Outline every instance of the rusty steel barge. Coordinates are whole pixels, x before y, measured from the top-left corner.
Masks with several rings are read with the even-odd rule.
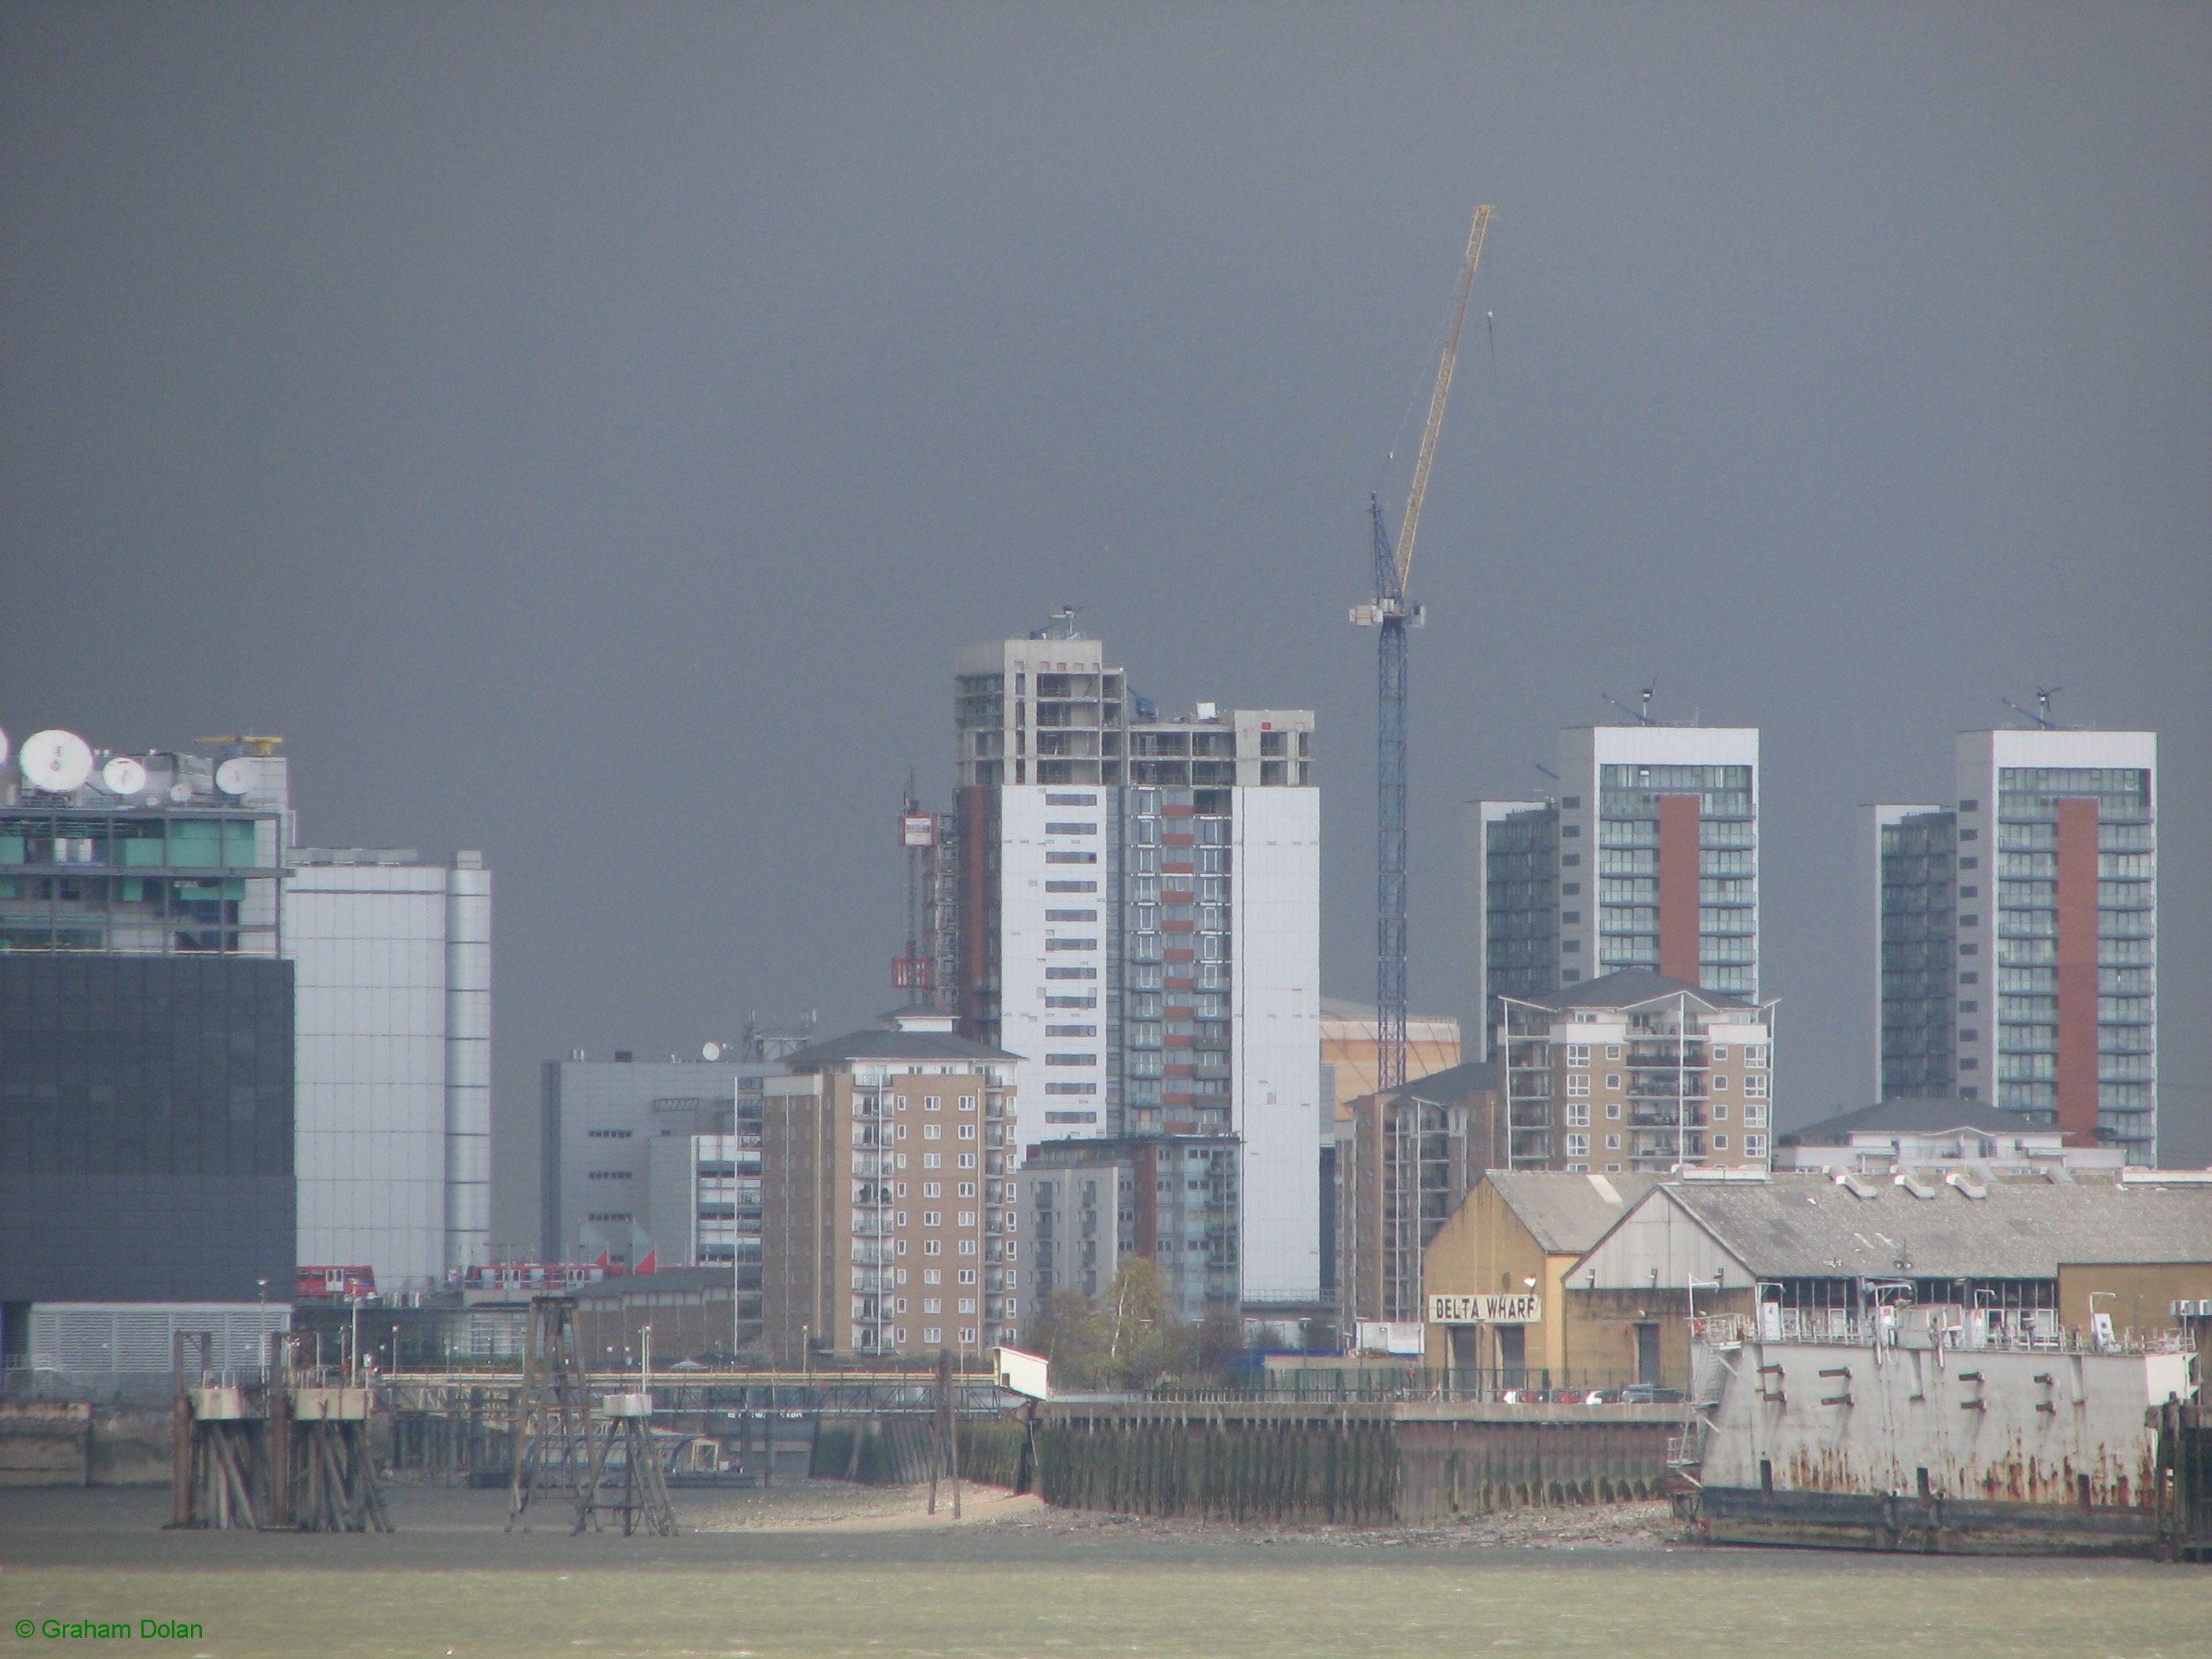
[[[1757,1317],[1720,1316],[1692,1322],[1697,1417],[1670,1456],[1678,1507],[1710,1541],[1960,1553],[2110,1553],[2212,1560],[2212,1414],[2197,1403],[2197,1356],[2178,1333],[2013,1331],[1952,1309],[1875,1308],[1866,1318],[1801,1317],[1769,1306]]]

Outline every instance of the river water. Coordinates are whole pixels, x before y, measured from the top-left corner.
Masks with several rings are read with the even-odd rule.
[[[200,1625],[199,1638],[127,1644],[209,1656],[449,1656],[458,1659],[850,1656],[1274,1659],[1511,1655],[1817,1659],[1869,1654],[2094,1656],[2113,1659],[2212,1659],[2212,1570],[2120,1562],[1899,1558],[1659,1544],[1501,1548],[1408,1540],[1386,1543],[1243,1531],[1058,1523],[1049,1516],[936,1528],[893,1515],[895,1496],[784,1493],[747,1513],[722,1496],[676,1495],[692,1527],[676,1539],[567,1534],[552,1514],[529,1536],[503,1533],[504,1494],[401,1491],[392,1495],[396,1535],[344,1537],[163,1532],[164,1492],[0,1492],[0,1641],[23,1653],[114,1651],[124,1643],[9,1636],[18,1620]]]

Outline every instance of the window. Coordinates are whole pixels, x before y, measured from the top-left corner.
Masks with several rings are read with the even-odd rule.
[[[1048,980],[1095,979],[1098,976],[1096,967],[1047,965],[1044,975]]]
[[[973,1199],[975,1195],[975,1183],[972,1182],[963,1182],[958,1184],[958,1196],[964,1199]]]
[[[1608,1061],[1619,1061],[1623,1056],[1623,1046],[1617,1043],[1607,1045],[1606,1056]],[[1609,1086],[1618,1086],[1618,1079],[1609,1079]]]
[[[1566,1156],[1571,1158],[1587,1158],[1589,1149],[1589,1138],[1588,1134],[1568,1133],[1565,1137]]]
[[[965,1228],[974,1228],[977,1224],[976,1212],[973,1211],[959,1211],[957,1225]]]
[[[943,1334],[940,1328],[931,1327],[923,1328],[921,1338],[925,1345],[941,1346]]]
[[[1048,922],[1095,922],[1097,919],[1097,911],[1094,908],[1047,908],[1044,919]]]
[[[1605,1086],[1610,1091],[1619,1091],[1621,1086],[1621,1079],[1620,1074],[1607,1074]]]
[[[972,1256],[978,1255],[977,1241],[971,1237],[960,1240],[958,1251],[960,1255]]]
[[[926,1199],[938,1199],[941,1197],[941,1183],[937,1182],[929,1182],[922,1184],[922,1197]]]
[[[959,1097],[959,1110],[970,1111],[975,1109],[977,1103],[976,1097],[970,1095],[963,1095]]]
[[[925,1227],[934,1228],[942,1226],[942,1212],[933,1211],[922,1211],[922,1224]]]
[[[1048,1052],[1045,1058],[1047,1066],[1089,1066],[1097,1065],[1097,1052]]]
[[[903,1315],[908,1310],[908,1299],[902,1297],[894,1298],[893,1312],[898,1315]]]
[[[1567,1104],[1565,1122],[1572,1127],[1588,1127],[1590,1121],[1590,1109],[1588,1102],[1573,1102]]]
[[[922,1126],[922,1139],[926,1140],[934,1140],[941,1138],[941,1125],[928,1123]],[[902,1124],[898,1126],[903,1139],[903,1132],[905,1126]]]
[[[907,1138],[908,1127],[905,1123],[902,1122],[893,1125],[894,1139],[902,1139]]]
[[[963,1346],[975,1346],[978,1340],[978,1333],[975,1328],[961,1328],[960,1339]]]
[[[1092,806],[1097,805],[1097,797],[1091,793],[1048,793],[1045,800],[1047,805]]]
[[[1086,893],[1096,894],[1098,886],[1095,880],[1060,879],[1045,882],[1045,890],[1048,894],[1060,893],[1073,894]]]
[[[927,1170],[933,1170],[941,1167],[941,1154],[933,1152],[922,1154],[921,1167]]]
[[[1744,1138],[1743,1150],[1747,1158],[1764,1159],[1767,1155],[1767,1137],[1762,1134],[1747,1134]]]
[[[1590,1060],[1590,1045],[1571,1043],[1565,1046],[1565,1064],[1569,1067],[1587,1067]]]
[[[941,1315],[943,1311],[942,1297],[927,1297],[922,1299],[921,1312],[925,1315]]]
[[[895,1227],[902,1228],[907,1225],[907,1212],[902,1210],[895,1212],[894,1218]]]
[[[957,1310],[961,1315],[972,1316],[977,1312],[976,1299],[971,1298],[959,1298]],[[963,1333],[964,1340],[974,1340],[971,1334]]]
[[[1729,1057],[1728,1045],[1717,1043],[1712,1046],[1711,1053],[1712,1059],[1717,1061],[1726,1060]]]
[[[594,1129],[588,1131],[588,1138],[596,1139],[628,1139],[632,1137],[633,1132],[629,1129]]]
[[[1097,863],[1097,853],[1090,851],[1048,850],[1044,856],[1048,864],[1072,864],[1090,865]]]
[[[1591,1091],[1590,1079],[1588,1075],[1571,1074],[1565,1080],[1564,1095],[1571,1097],[1588,1097]]]
[[[1609,1119],[1619,1120],[1622,1115],[1622,1105],[1619,1101],[1608,1102],[1607,1108],[1607,1115]]]
[[[976,1126],[971,1122],[963,1122],[957,1125],[958,1139],[970,1140],[977,1139]]]
[[[1045,832],[1049,835],[1085,836],[1097,834],[1098,825],[1095,821],[1048,821],[1045,826]]]
[[[936,1111],[941,1109],[941,1097],[934,1096],[924,1097],[923,1107],[926,1111]]]
[[[1742,1109],[1741,1116],[1744,1125],[1749,1128],[1763,1127],[1766,1122],[1766,1111],[1763,1105],[1747,1103]]]
[[[922,1269],[922,1282],[926,1285],[939,1285],[942,1283],[942,1273],[940,1269],[933,1268]]]
[[[1719,1133],[1713,1135],[1712,1139],[1714,1149],[1717,1152],[1724,1152],[1728,1149],[1729,1137],[1725,1133]]]
[[[908,1194],[908,1183],[902,1181],[895,1183],[894,1189],[894,1197],[903,1200]]]
[[[958,1167],[963,1170],[975,1170],[977,1166],[977,1155],[971,1152],[963,1152],[958,1155]]]
[[[1098,941],[1095,937],[1088,938],[1048,938],[1045,941],[1046,951],[1089,951],[1097,949]]]
[[[1612,1152],[1620,1150],[1622,1142],[1620,1133],[1608,1133],[1605,1138],[1606,1151]]]
[[[1715,1122],[1726,1121],[1729,1116],[1729,1104],[1724,1102],[1717,1102],[1712,1106],[1711,1113]]]
[[[937,1256],[942,1254],[941,1242],[933,1238],[923,1240],[921,1254],[926,1256]]]
[[[1768,1079],[1763,1074],[1753,1073],[1744,1078],[1743,1093],[1748,1098],[1766,1098]]]
[[[972,1286],[977,1283],[977,1270],[971,1268],[959,1269],[958,1281],[961,1285]]]
[[[1711,1080],[1711,1088],[1714,1092],[1726,1092],[1729,1088],[1729,1077],[1724,1073],[1713,1074]]]

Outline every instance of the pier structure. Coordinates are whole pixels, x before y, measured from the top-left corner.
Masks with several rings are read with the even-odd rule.
[[[350,1532],[392,1531],[379,1482],[372,1445],[374,1390],[325,1368],[296,1364],[295,1339],[280,1333],[270,1337],[270,1364],[258,1374],[214,1370],[208,1364],[211,1342],[205,1333],[179,1333],[175,1340],[172,1525],[181,1528]]]

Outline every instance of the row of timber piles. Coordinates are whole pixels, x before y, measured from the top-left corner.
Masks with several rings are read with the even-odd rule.
[[[1109,1415],[1095,1413],[1048,1417],[1041,1434],[1042,1493],[1048,1503],[1065,1507],[1159,1516],[1185,1516],[1245,1522],[1381,1522],[1395,1517],[1402,1465],[1391,1424],[1373,1415],[1341,1412],[1322,1417],[1282,1413],[1254,1417],[1170,1408]]]
[[[1070,1508],[1234,1521],[1358,1524],[1421,1523],[1505,1510],[1618,1502],[1660,1496],[1666,1476],[1667,1437],[1680,1425],[1660,1414],[1620,1421],[1589,1418],[1531,1419],[1522,1415],[1393,1407],[1173,1406],[1054,1403],[1039,1419],[1036,1486],[1049,1504]]]

